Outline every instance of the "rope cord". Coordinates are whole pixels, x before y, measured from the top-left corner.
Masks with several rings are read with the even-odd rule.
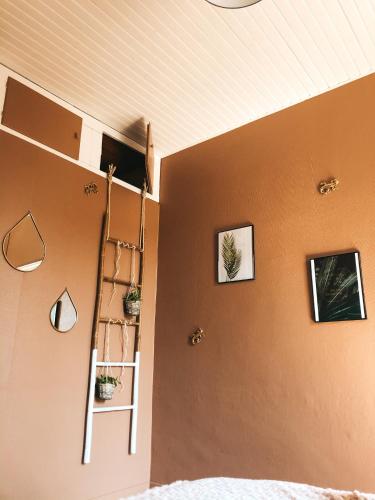
[[[135,246],[132,246],[131,251],[131,264],[130,277],[131,287],[134,288],[135,284]]]
[[[129,336],[128,333],[127,322],[124,322],[121,326],[121,339],[122,357],[121,362],[126,362],[128,351]],[[120,381],[121,387],[120,392],[123,392],[125,386],[124,383],[123,379],[125,374],[125,367],[123,366],[122,365],[119,379]]]
[[[104,342],[103,352],[104,362],[110,363],[110,325],[111,321],[107,321],[109,322],[105,323]],[[104,374],[107,378],[109,373],[112,378],[113,376],[112,370],[111,366],[103,366],[100,374]]]
[[[117,241],[116,247],[115,258],[115,267],[113,277],[112,289],[108,304],[109,308],[111,304],[116,292],[116,285],[115,281],[117,278],[120,272],[120,268],[121,250],[122,245],[120,241]]]
[[[126,297],[128,297],[133,290],[137,288],[136,286],[135,279],[135,253],[136,247],[137,246],[133,245],[127,247],[130,248],[131,252],[130,277],[130,283]]]

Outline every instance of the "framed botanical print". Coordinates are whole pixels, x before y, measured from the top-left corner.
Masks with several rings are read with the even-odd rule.
[[[217,248],[218,248],[217,265],[217,277],[218,283],[228,283],[247,280],[251,280],[255,279],[254,237],[254,225],[247,225],[222,231],[218,233]]]
[[[332,255],[310,259],[310,267],[313,301],[314,318],[316,322],[325,322],[355,320],[362,320],[367,318],[364,300],[359,252],[349,252],[336,255]]]

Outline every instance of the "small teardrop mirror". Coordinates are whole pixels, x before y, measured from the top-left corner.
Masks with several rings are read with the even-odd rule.
[[[65,333],[71,330],[77,321],[78,317],[77,311],[67,289],[66,288],[52,307],[50,314],[50,320],[52,325],[54,329],[60,332]]]
[[[14,269],[25,272],[29,272],[34,270],[40,266],[45,257],[45,245],[37,227],[31,212],[28,212],[16,225],[7,232],[3,240],[3,253],[6,260]]]

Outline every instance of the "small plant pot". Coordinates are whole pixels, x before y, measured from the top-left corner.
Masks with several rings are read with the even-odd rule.
[[[110,383],[97,383],[96,386],[96,394],[98,399],[105,400],[111,400],[113,396],[114,388],[115,390],[115,385]]]
[[[130,315],[137,316],[140,314],[141,301],[139,300],[135,301],[126,301],[124,302],[125,308],[125,312]]]

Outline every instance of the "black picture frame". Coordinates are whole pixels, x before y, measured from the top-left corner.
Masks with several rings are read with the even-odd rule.
[[[367,315],[364,296],[360,255],[359,251],[346,252],[327,255],[312,258],[308,260],[311,284],[312,304],[313,319],[317,323],[328,322],[362,320],[367,319]]]
[[[216,254],[217,258],[216,267],[216,280],[217,284],[223,284],[236,283],[244,281],[251,281],[255,280],[255,246],[254,242],[255,238],[254,224],[247,224],[239,225],[221,229],[216,234]],[[232,278],[229,277],[228,273],[223,266],[222,241],[226,233],[228,234],[232,234],[234,238],[234,248],[231,250],[241,250],[241,262],[237,274]],[[247,263],[243,261],[244,256],[248,258]],[[246,242],[246,232],[249,239]],[[240,235],[241,230],[243,230],[244,234]],[[226,277],[224,280],[224,272]]]

